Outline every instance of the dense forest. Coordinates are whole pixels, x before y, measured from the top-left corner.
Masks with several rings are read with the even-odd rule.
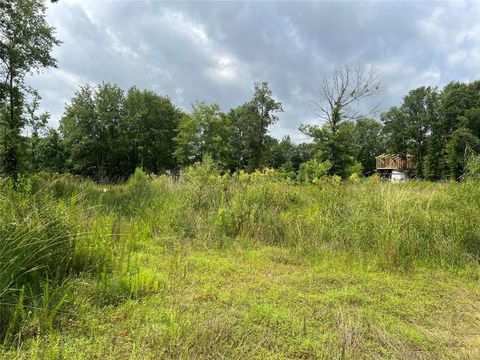
[[[346,178],[354,174],[369,176],[375,169],[375,156],[385,152],[403,155],[410,154],[415,160],[414,177],[431,180],[460,179],[464,171],[466,154],[480,152],[480,81],[468,83],[454,81],[441,88],[425,86],[414,89],[404,96],[402,103],[383,112],[374,111],[362,113],[351,108],[366,98],[381,93],[381,85],[373,67],[340,67],[320,84],[319,95],[315,102],[320,110],[316,117],[318,125],[301,126],[300,130],[311,138],[311,142],[297,144],[288,136],[279,140],[269,135],[269,126],[278,122],[282,104],[274,96],[266,82],[255,82],[251,99],[235,108],[223,112],[219,105],[197,101],[188,112],[181,109],[167,96],[135,87],[125,90],[112,83],[86,84],[79,89],[66,106],[58,129],[48,127],[50,114],[39,112],[41,96],[24,82],[27,74],[57,65],[50,51],[61,42],[55,38],[55,30],[45,21],[45,4],[41,1],[5,1],[0,5],[2,34],[0,49],[2,83],[0,89],[0,174],[7,176],[41,171],[74,173],[102,181],[125,180],[138,166],[151,173],[175,171],[198,161],[208,155],[225,171],[245,170],[249,172],[271,166],[291,179],[312,178],[312,174],[336,175]],[[298,175],[301,168],[310,175]]]

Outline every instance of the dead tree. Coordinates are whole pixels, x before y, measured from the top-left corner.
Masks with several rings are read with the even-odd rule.
[[[349,120],[355,120],[364,117],[371,116],[377,112],[379,107],[378,105],[373,106],[368,110],[362,110],[359,105],[365,99],[376,96],[381,92],[381,87],[376,68],[372,66],[367,67],[363,66],[345,66],[336,69],[329,75],[323,79],[320,85],[320,95],[318,100],[313,102],[318,109],[317,116],[328,124],[332,133],[336,133],[340,124],[344,121]]]

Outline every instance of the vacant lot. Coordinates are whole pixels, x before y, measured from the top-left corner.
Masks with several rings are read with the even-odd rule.
[[[72,177],[38,176],[20,180],[16,187],[4,180],[0,187],[0,323],[2,330],[0,357],[32,359],[177,358],[349,358],[480,358],[480,266],[480,183],[417,183],[391,184],[369,179],[352,183],[326,179],[314,185],[296,185],[276,178],[274,173],[220,177],[206,165],[190,169],[178,183],[164,177],[148,178],[139,171],[125,185],[98,185]]]

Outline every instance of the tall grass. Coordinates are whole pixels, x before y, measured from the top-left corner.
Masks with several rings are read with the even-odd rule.
[[[95,219],[89,219],[87,210],[93,208],[86,206],[82,209],[79,205],[83,184],[78,181],[74,183],[70,177],[46,177],[19,178],[15,184],[8,179],[0,180],[0,337],[7,341],[19,329],[26,318],[35,317],[35,322],[40,320],[39,329],[51,327],[50,319],[57,312],[64,301],[68,281],[82,271],[91,271],[107,263],[110,245],[102,244],[102,236],[94,231],[96,224]]]
[[[137,248],[153,241],[169,249],[274,246],[292,248],[315,261],[318,254],[366,259],[372,264],[388,271],[407,271],[419,266],[435,266],[457,269],[479,264],[480,255],[480,188],[476,182],[438,184],[413,182],[393,184],[371,179],[340,182],[336,178],[319,180],[312,184],[295,184],[277,177],[274,170],[249,174],[220,175],[211,162],[189,168],[177,183],[166,177],[149,177],[139,170],[123,185],[99,185],[71,176],[41,175],[19,181],[15,188],[11,182],[4,180],[0,183],[0,327],[5,338],[15,333],[32,307],[50,328],[69,291],[67,283],[79,275],[96,278],[95,296],[101,305],[114,304],[132,296],[141,296],[158,287],[159,283],[154,274],[145,270],[130,254]]]
[[[33,194],[29,180],[20,179],[15,190],[12,182],[4,180],[0,185],[0,328],[8,332],[16,325],[10,321],[20,317],[18,303],[23,303],[29,295],[41,291],[40,286],[46,279],[61,278],[65,276],[73,249],[73,240],[76,230],[69,216],[67,207],[54,200],[50,194],[44,193]]]
[[[293,247],[312,253],[324,250],[346,253],[358,257],[367,257],[374,260],[378,265],[391,270],[413,268],[416,264],[460,267],[478,263],[480,256],[480,224],[477,220],[480,215],[480,190],[475,182],[442,184],[411,182],[395,184],[373,180],[338,183],[336,179],[320,181],[313,185],[297,185],[278,179],[272,174],[242,174],[230,176],[206,176],[199,171],[197,177],[191,172],[182,183],[167,185],[165,181],[152,181],[152,197],[160,197],[152,202],[142,216],[154,232],[177,234],[194,245],[204,247],[233,245],[246,243]]]

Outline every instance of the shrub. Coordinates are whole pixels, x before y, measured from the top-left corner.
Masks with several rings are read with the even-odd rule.
[[[320,179],[326,176],[329,170],[331,169],[332,165],[330,161],[319,162],[318,160],[313,159],[301,164],[298,172],[297,181],[304,183],[314,183]]]
[[[127,185],[132,192],[139,192],[141,193],[149,190],[150,188],[150,183],[147,174],[140,168],[136,168],[135,171],[130,177],[127,183]]]

